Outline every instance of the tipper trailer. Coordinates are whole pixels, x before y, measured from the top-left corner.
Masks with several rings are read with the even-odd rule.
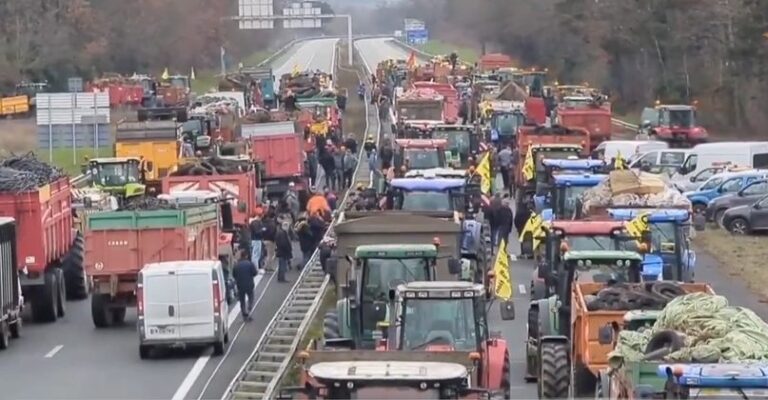
[[[0,221],[0,350],[5,349],[10,345],[10,337],[16,338],[20,337],[22,323],[21,312],[23,307],[19,281],[19,273],[16,261],[16,226],[14,218],[2,217]]]
[[[16,193],[0,193],[0,217],[10,217],[16,219],[17,245],[17,257],[16,264],[19,270],[22,293],[25,300],[31,302],[33,319],[38,322],[52,322],[65,315],[65,305],[67,297],[74,299],[85,299],[88,295],[87,282],[83,267],[83,237],[73,227],[73,217],[71,209],[71,187],[69,181],[65,176],[35,190]]]
[[[92,319],[96,327],[100,328],[124,322],[127,307],[136,305],[136,288],[139,271],[148,263],[183,260],[216,260],[218,255],[219,219],[218,205],[213,204],[188,208],[105,212],[89,215],[86,230],[85,265],[93,284],[91,302]]]

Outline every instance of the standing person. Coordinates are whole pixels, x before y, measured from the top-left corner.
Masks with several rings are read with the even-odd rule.
[[[320,155],[320,163],[323,169],[323,172],[325,176],[325,184],[327,187],[334,188],[335,186],[335,164],[334,155],[332,151],[330,146],[325,147]]]
[[[343,157],[343,180],[345,188],[351,187],[354,174],[357,163],[356,157],[351,152],[347,148]]]
[[[502,176],[503,184],[505,191],[511,194],[510,179],[510,174],[512,169],[513,153],[510,145],[508,143],[497,155],[497,161],[500,168],[500,172]]]
[[[293,248],[289,233],[290,225],[284,221],[277,229],[275,236],[276,256],[278,260],[278,273],[277,282],[287,282],[286,276],[293,254]]]
[[[273,265],[275,258],[275,236],[277,229],[277,219],[274,211],[270,206],[263,220],[263,226],[264,226],[262,235],[263,243],[266,249],[266,258],[264,262],[264,269],[267,271],[274,271]]]
[[[492,248],[494,248],[498,245],[499,231],[500,226],[499,213],[503,206],[501,197],[501,193],[496,193],[488,206],[485,211],[485,216],[489,223],[491,234],[491,240]]]
[[[249,311],[252,309],[254,300],[254,287],[255,289],[254,279],[257,275],[258,271],[254,263],[248,260],[248,253],[244,251],[240,251],[240,259],[233,269],[233,277],[238,290],[238,294],[242,317],[246,321],[250,321]]]
[[[324,190],[324,195],[329,206],[331,211],[335,210],[337,206],[337,196],[333,192],[328,189],[330,188],[325,187]]]
[[[368,135],[364,143],[364,148],[367,157],[370,157],[371,152],[375,149],[376,149],[376,144],[374,140],[372,135]]]
[[[361,102],[365,100],[366,86],[364,82],[360,82],[358,86],[358,96]]]
[[[300,270],[309,263],[311,257],[315,249],[316,245],[315,239],[311,230],[311,227],[307,218],[304,214],[299,220],[294,228],[295,232],[296,232],[303,258],[302,259],[302,263],[297,267]]]
[[[369,171],[373,171],[377,173],[379,176],[379,172],[376,167],[377,166],[378,156],[376,149],[373,149],[368,158],[368,161]]]
[[[509,236],[512,232],[514,221],[514,216],[508,199],[503,199],[501,208],[498,211],[497,217],[498,223],[498,234],[497,245],[500,244],[501,240],[505,240],[509,244]]]
[[[379,152],[378,156],[381,161],[381,167],[385,170],[389,169],[392,165],[392,161],[394,153],[392,147],[390,138],[384,138],[382,143],[382,147]]]
[[[336,187],[334,188],[339,191],[344,189],[344,160],[346,152],[346,147],[342,146],[334,152],[334,166]]]
[[[358,150],[358,145],[356,139],[354,138],[354,134],[350,133],[344,143],[344,146],[349,149],[352,154],[357,154]]]
[[[337,95],[336,100],[338,109],[340,110],[341,114],[345,114],[344,113],[346,109],[347,99],[347,88],[342,91],[337,89]]]
[[[261,220],[261,216],[259,214],[255,214],[249,224],[251,240],[251,260],[259,269],[263,268],[262,256],[263,250],[263,245],[262,247],[263,240],[264,226]]]

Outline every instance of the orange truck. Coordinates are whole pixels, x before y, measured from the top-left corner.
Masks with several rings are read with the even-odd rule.
[[[497,70],[503,68],[509,68],[513,67],[513,63],[511,58],[505,54],[497,53],[484,54],[479,60],[478,64],[480,71],[484,72],[488,72]]]
[[[594,150],[601,142],[611,140],[612,116],[611,106],[609,102],[597,103],[592,97],[572,96],[567,96],[557,105],[555,120],[557,124],[571,128],[582,128],[588,130],[590,137],[590,150]]]
[[[17,96],[5,97],[0,98],[0,117],[9,117],[26,115],[30,112],[29,101],[28,96],[24,95]]]

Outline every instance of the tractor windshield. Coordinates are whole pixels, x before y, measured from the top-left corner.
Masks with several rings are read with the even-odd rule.
[[[616,240],[607,235],[586,235],[572,236],[566,235],[564,241],[567,243],[570,250],[585,251],[615,250],[616,245]]]
[[[511,114],[498,114],[494,116],[491,122],[492,128],[496,129],[500,136],[509,136],[514,134],[519,126],[523,124],[523,118],[522,114],[516,113]]]
[[[576,261],[571,261],[576,268],[574,280],[581,283],[588,282],[595,282],[604,283],[613,280],[619,282],[629,282],[629,267],[624,264],[625,260],[580,260]]]
[[[169,80],[169,82],[170,86],[176,88],[184,89],[188,88],[187,79],[183,77],[174,77]]]
[[[471,351],[476,349],[476,320],[473,298],[451,299],[413,299],[405,298],[403,305],[404,309],[402,339],[402,349],[411,351],[426,350],[431,346],[450,346],[457,351]]]
[[[138,164],[123,162],[116,162],[114,163],[99,163],[92,167],[91,173],[94,175],[94,182],[96,182],[100,185],[105,187],[122,186],[128,183],[139,183],[139,177]]]
[[[674,222],[658,222],[650,224],[651,240],[651,252],[666,252],[671,247],[673,248],[677,241],[676,238],[676,234],[677,224]]]
[[[460,155],[464,155],[468,156],[470,152],[470,132],[465,130],[437,130],[432,133],[432,137],[435,139],[447,139],[447,150]]]
[[[394,207],[397,209],[411,211],[453,211],[452,197],[449,191],[403,191],[402,198],[399,202],[399,207]]]
[[[578,201],[581,197],[584,192],[585,192],[592,187],[588,186],[568,186],[564,188],[562,195],[563,197],[562,211],[561,215],[567,216],[571,216],[576,214],[576,209],[578,205]]]
[[[370,258],[365,260],[366,266],[364,270],[362,301],[363,305],[362,313],[363,317],[362,322],[363,333],[364,337],[370,337],[375,329],[378,322],[386,319],[385,308],[389,298],[389,290],[395,288],[398,284],[416,281],[429,281],[427,259],[422,258],[390,259]]]
[[[695,126],[695,112],[691,109],[685,109],[681,110],[668,110],[662,117],[662,122],[668,122],[668,126],[678,127],[682,127],[687,128]]]
[[[407,162],[408,168],[412,170],[416,169],[445,168],[445,157],[443,151],[436,148],[409,148],[404,150],[404,158]]]
[[[442,102],[438,101],[427,101],[406,103],[402,100],[399,102],[398,113],[404,121],[415,120],[419,120],[442,121],[443,117],[442,112]]]

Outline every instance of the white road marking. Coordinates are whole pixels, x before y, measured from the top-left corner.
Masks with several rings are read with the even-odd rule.
[[[48,352],[44,357],[47,358],[52,358],[65,346],[61,345],[57,345]]]
[[[519,293],[522,294],[526,294],[526,285],[522,284],[519,284]]]
[[[172,400],[184,400],[188,393],[203,371],[206,365],[210,359],[213,351],[208,347],[204,352],[196,361],[173,395]],[[230,310],[227,321],[227,326],[230,328],[242,311],[238,301]],[[270,277],[259,298],[254,301],[253,309],[259,304],[271,282],[272,277]],[[263,278],[265,273],[262,270],[254,279],[254,287],[257,287]],[[234,340],[232,337],[230,341],[230,346]]]

